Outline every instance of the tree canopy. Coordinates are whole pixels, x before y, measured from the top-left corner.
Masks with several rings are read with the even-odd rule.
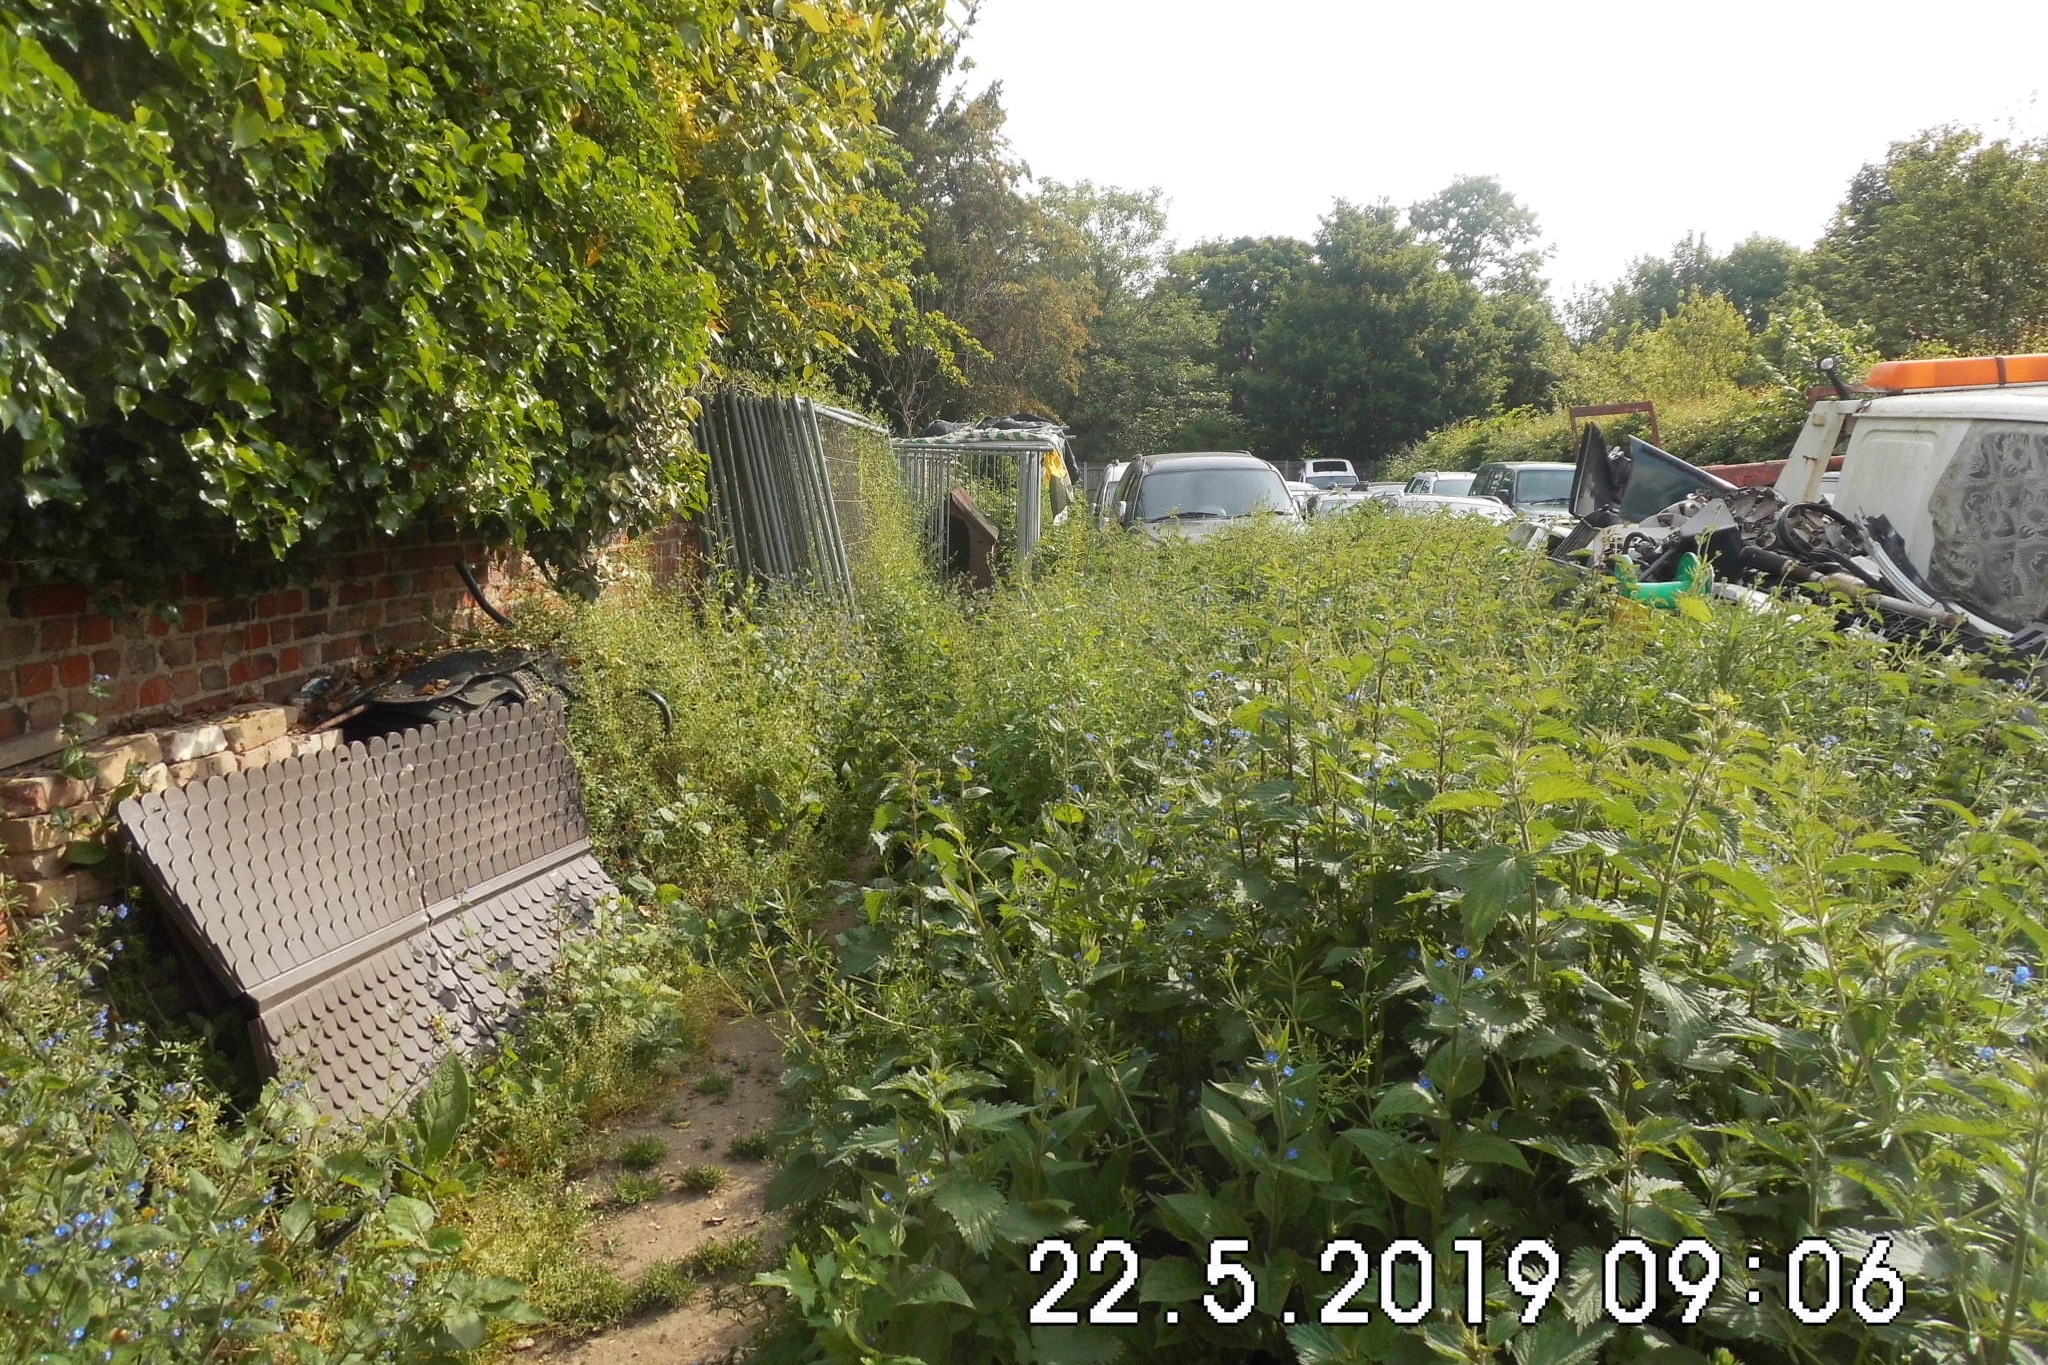
[[[726,362],[804,365],[844,345],[838,332],[903,305],[901,226],[864,195],[876,110],[895,53],[930,45],[944,17],[941,0],[635,0],[599,6],[584,0],[359,0],[187,0],[169,12],[153,0],[7,0],[0,58],[0,340],[7,372],[0,412],[0,544],[43,574],[147,582],[241,540],[283,557],[347,528],[443,520],[568,563],[595,537],[671,513],[700,486],[687,431],[690,389]]]
[[[1831,314],[1868,322],[1882,351],[1895,355],[1923,347],[1999,353],[2048,346],[2048,142],[1987,141],[1973,131],[1944,127],[1893,145],[1884,163],[1863,167],[1815,251],[1808,275]]]
[[[1480,291],[1457,273],[1441,268],[1441,256],[1385,205],[1363,208],[1341,203],[1323,221],[1312,262],[1278,301],[1257,338],[1258,365],[1246,374],[1245,407],[1255,430],[1273,449],[1347,457],[1360,464],[1376,461],[1439,424],[1485,410],[1500,394],[1496,341]]]

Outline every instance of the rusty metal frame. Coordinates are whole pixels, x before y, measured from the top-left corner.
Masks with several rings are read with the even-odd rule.
[[[145,876],[216,977],[248,1003],[257,1055],[267,1075],[299,1076],[324,1108],[345,1118],[361,1118],[401,1102],[453,1048],[471,1052],[498,1031],[518,1005],[522,982],[553,967],[563,937],[616,889],[594,860],[559,701],[494,709],[440,725],[127,800],[118,810]]]
[[[1584,418],[1645,413],[1649,416],[1652,435],[1652,444],[1662,446],[1661,434],[1654,401],[1645,400],[1636,402],[1574,406],[1568,408],[1573,447],[1576,451],[1579,436],[1578,423]]]

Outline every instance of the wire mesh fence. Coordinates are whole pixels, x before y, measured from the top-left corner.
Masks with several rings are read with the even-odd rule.
[[[1058,447],[1045,436],[1004,433],[994,436],[955,440],[946,438],[897,439],[891,442],[909,494],[927,532],[928,548],[934,559],[944,554],[949,495],[956,488],[965,488],[979,509],[997,528],[1004,557],[1018,564],[1031,558],[1045,522],[1045,463],[1048,452]]]
[[[856,536],[862,526],[858,474],[860,440],[886,437],[886,433],[852,414],[822,408],[804,399],[777,399],[725,391],[705,399],[696,437],[709,456],[709,521],[718,552],[729,573],[743,582],[797,584],[843,599],[852,597],[852,578],[845,517],[853,518]]]
[[[714,553],[737,582],[797,586],[851,601],[855,586],[853,574],[878,514],[863,491],[863,478],[891,466],[900,476],[930,564],[939,568],[949,553],[949,498],[963,488],[996,530],[1002,559],[1019,565],[1033,554],[1046,518],[1046,461],[1063,447],[1057,432],[967,430],[952,438],[891,439],[886,429],[858,414],[799,398],[769,398],[728,391],[704,398],[696,436],[709,458],[709,525]]]

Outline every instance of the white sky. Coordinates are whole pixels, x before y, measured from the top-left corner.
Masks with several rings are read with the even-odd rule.
[[[1308,237],[1335,198],[1410,204],[1462,174],[1492,174],[1537,214],[1553,255],[1549,272],[1560,301],[1579,283],[1612,280],[1635,255],[1665,253],[1685,232],[1698,229],[1719,252],[1755,231],[1807,244],[1820,234],[1859,165],[1882,158],[1889,143],[1945,121],[2031,137],[2048,131],[2048,3],[2024,0],[1933,6],[1882,0],[1694,0],[1384,3],[1373,0],[986,0],[966,47],[974,89],[1001,80],[1012,146],[1037,177],[1164,189],[1178,241],[1272,233]]]

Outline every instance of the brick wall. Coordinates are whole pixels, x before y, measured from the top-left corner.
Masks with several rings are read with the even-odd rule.
[[[232,571],[187,580],[169,612],[144,612],[96,601],[76,585],[25,584],[17,566],[0,560],[0,769],[27,736],[52,730],[69,711],[89,711],[115,730],[128,717],[169,712],[201,714],[249,699],[280,699],[323,670],[362,655],[424,645],[449,626],[469,623],[468,595],[455,566],[463,561],[482,574],[492,558],[485,545],[418,533],[402,538],[365,538],[299,568],[292,581],[256,588],[241,587]],[[96,676],[108,695],[91,695]]]

